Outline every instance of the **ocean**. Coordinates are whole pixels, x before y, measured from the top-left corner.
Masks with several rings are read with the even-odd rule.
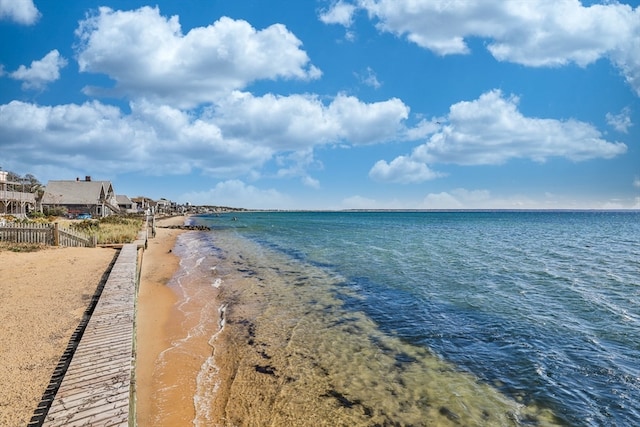
[[[190,217],[190,224],[210,226],[211,230],[180,234],[174,251],[181,259],[181,267],[170,283],[180,297],[178,317],[183,333],[159,359],[160,370],[180,353],[186,362],[181,375],[196,384],[192,397],[196,426],[640,426],[640,212],[386,212],[248,212]]]

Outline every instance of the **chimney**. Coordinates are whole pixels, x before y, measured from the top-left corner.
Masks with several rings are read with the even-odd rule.
[[[91,176],[85,176],[85,180],[86,182],[90,182],[91,180]]]

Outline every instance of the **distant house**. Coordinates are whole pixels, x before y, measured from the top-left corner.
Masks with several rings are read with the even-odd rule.
[[[137,203],[131,200],[128,196],[124,195],[116,195],[117,204],[121,211],[121,212],[132,213],[138,213]]]
[[[65,207],[70,216],[75,216],[88,213],[95,217],[105,217],[120,211],[114,190],[110,181],[92,181],[88,175],[84,180],[61,180],[49,181],[41,202],[43,209]]]
[[[131,199],[137,206],[138,211],[141,212],[149,211],[149,213],[150,213],[155,210],[155,208],[156,202],[151,199],[147,197],[141,196],[137,197],[135,197]]]
[[[8,172],[0,170],[0,214],[8,214],[16,216],[24,216],[35,208],[36,202],[35,195],[29,192],[24,192],[24,184],[19,182],[13,182],[8,180]]]
[[[162,213],[166,214],[171,212],[172,210],[172,203],[171,201],[164,198],[160,198],[156,203],[156,208],[158,213]]]

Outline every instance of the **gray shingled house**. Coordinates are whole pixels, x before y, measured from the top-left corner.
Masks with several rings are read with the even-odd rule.
[[[59,180],[49,181],[41,202],[43,209],[65,207],[69,215],[74,217],[80,214],[90,214],[94,217],[103,217],[120,212],[115,193],[110,181],[92,181],[88,175],[84,180]]]
[[[123,195],[116,195],[117,202],[121,212],[128,213],[137,213],[137,204],[128,197],[129,196]]]

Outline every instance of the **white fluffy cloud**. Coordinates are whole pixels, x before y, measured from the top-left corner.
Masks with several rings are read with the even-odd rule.
[[[336,209],[415,209],[419,207],[412,202],[402,201],[395,198],[391,199],[378,200],[358,195],[344,198]]]
[[[195,168],[217,175],[245,173],[267,161],[273,154],[271,149],[235,139],[225,139],[215,124],[172,108],[145,103],[131,104],[131,115],[125,115],[118,108],[94,102],[77,105],[71,104],[47,107],[16,101],[0,106],[0,134],[4,135],[0,144],[4,155],[18,163],[28,164],[53,165],[64,168],[71,164],[90,165],[107,173],[122,173],[134,171],[143,171],[149,173],[186,173]]]
[[[314,148],[329,144],[365,145],[393,141],[408,133],[404,124],[410,109],[399,99],[368,103],[342,93],[330,99],[311,94],[282,96],[270,94],[256,96],[240,89],[259,79],[315,79],[321,74],[310,62],[298,39],[280,23],[258,31],[245,21],[222,18],[208,26],[195,28],[183,35],[177,16],[164,18],[158,8],[144,7],[131,11],[116,11],[103,7],[82,21],[76,31],[79,41],[76,51],[80,71],[105,74],[116,82],[115,88],[88,88],[86,93],[120,95],[129,101],[130,112],[98,102],[46,106],[16,101],[0,106],[0,147],[7,158],[18,164],[34,163],[63,167],[70,164],[92,164],[106,172],[187,173],[195,169],[217,177],[258,176],[267,162],[274,161],[277,172],[270,172],[276,177],[299,178],[307,187],[320,188],[320,182],[308,174],[307,170],[323,168],[313,157]],[[58,78],[66,60],[55,50],[28,68],[23,66],[10,75],[31,87],[39,87]],[[28,160],[25,153],[35,156]]]
[[[223,206],[240,206],[252,209],[273,209],[275,206],[282,209],[293,208],[294,206],[290,198],[274,189],[263,190],[239,180],[230,180],[218,183],[215,187],[207,191],[193,192],[189,192],[182,195],[180,199],[196,205],[204,205],[212,203],[214,200],[216,205]]]
[[[97,15],[88,17],[79,24],[76,34],[80,41],[77,52],[80,71],[106,74],[116,82],[115,92],[135,98],[140,97],[185,107],[215,101],[220,94],[244,87],[252,82],[262,79],[314,79],[320,76],[320,70],[309,63],[309,58],[301,48],[302,43],[284,25],[275,24],[258,31],[245,21],[224,17],[206,27],[195,28],[183,35],[177,15],[170,18],[162,17],[158,8],[145,7],[132,11],[116,11],[102,6]],[[105,89],[87,88],[87,93],[99,94]]]
[[[607,123],[611,126],[617,131],[623,133],[628,133],[628,130],[633,124],[631,120],[631,111],[628,107],[624,109],[618,114],[606,113],[606,119]]]
[[[279,168],[275,175],[279,178],[300,178],[300,182],[307,187],[317,189],[321,187],[320,182],[308,174],[308,169],[314,169],[318,170],[323,168],[322,164],[314,158],[313,148],[305,150],[301,150],[290,153],[281,154],[276,156],[276,163]]]
[[[407,184],[408,183],[418,183],[433,179],[443,175],[433,171],[423,162],[414,160],[410,157],[400,156],[389,163],[383,160],[378,161],[369,172],[369,176],[376,181],[382,181]]]
[[[451,106],[447,124],[426,143],[414,151],[414,157],[428,162],[453,163],[465,165],[498,164],[503,163],[513,158],[528,158],[535,161],[542,162],[551,157],[563,157],[575,161],[580,161],[595,158],[611,158],[627,151],[626,144],[603,140],[600,132],[590,124],[573,120],[564,121],[531,117],[526,117],[519,112],[517,106],[519,101],[517,97],[506,97],[497,89],[481,95],[477,100],[460,102]]]
[[[442,192],[438,193],[431,193],[426,196],[425,197],[422,203],[424,209],[461,209],[465,208],[463,201],[458,200],[455,196],[447,192]]]
[[[486,209],[490,210],[496,209],[640,209],[640,197],[622,199],[596,200],[580,197],[573,194],[556,194],[552,193],[534,194],[523,194],[513,193],[505,195],[495,194],[486,189],[477,189],[455,188],[447,191],[429,193],[421,198],[407,200],[389,199],[374,199],[356,195],[342,200],[340,208],[345,209],[407,209],[446,210],[467,209],[471,210]]]
[[[142,100],[130,102],[130,114],[96,101],[78,105],[43,106],[17,101],[0,106],[0,145],[6,157],[18,161],[29,152],[30,161],[45,165],[93,164],[111,172],[187,173],[195,169],[217,176],[233,177],[258,173],[269,161],[276,161],[279,177],[298,177],[307,185],[318,188],[321,184],[308,175],[307,170],[323,168],[312,156],[318,146],[338,144],[362,145],[398,140],[411,133],[403,126],[409,109],[397,99],[376,103],[364,103],[350,96],[339,95],[327,103],[312,95],[277,96],[273,95],[256,96],[234,91],[229,97],[197,114]],[[370,177],[375,180],[403,183],[423,182],[444,175],[433,170],[432,165],[447,163],[466,165],[499,164],[514,158],[526,158],[541,162],[552,157],[563,157],[576,161],[594,158],[609,158],[625,152],[625,144],[606,141],[594,127],[582,122],[525,117],[517,109],[517,97],[504,97],[498,90],[484,93],[478,100],[457,103],[452,106],[444,124],[424,123],[421,127],[432,132],[425,143],[416,147],[410,155],[400,156],[389,162],[380,159],[371,170]]]
[[[32,0],[0,0],[0,19],[9,19],[21,24],[30,25],[36,22],[40,15]]]
[[[352,4],[346,3],[342,1],[338,1],[333,4],[331,8],[322,11],[319,17],[321,21],[327,24],[338,24],[342,25],[347,26],[351,25],[353,20],[353,15],[357,7]]]
[[[595,207],[593,202],[573,198],[569,195],[559,195],[548,193],[534,196],[530,195],[512,194],[505,196],[492,194],[489,190],[483,189],[471,190],[463,188],[457,188],[439,193],[430,193],[426,195],[417,208],[422,209],[586,209]],[[607,209],[604,205],[597,208]]]
[[[196,169],[212,175],[230,177],[256,173],[269,161],[280,158],[278,177],[300,177],[306,185],[317,188],[321,184],[306,174],[307,167],[322,168],[313,159],[314,147],[333,143],[370,144],[392,140],[404,131],[403,122],[409,109],[399,100],[368,104],[340,94],[326,105],[316,97],[297,95],[278,97],[271,95],[256,97],[247,93],[233,92],[228,98],[198,114],[143,100],[131,101],[129,115],[117,107],[105,105],[97,101],[76,105],[43,106],[17,101],[0,106],[0,146],[4,156],[17,162],[47,165],[90,164],[109,172],[186,173]]]
[[[495,207],[495,201],[488,190],[469,190],[462,188],[458,188],[449,192],[431,193],[426,196],[422,202],[421,208],[428,209],[456,209],[477,208],[482,209]]]
[[[49,83],[60,79],[60,69],[67,65],[67,60],[59,54],[58,50],[51,51],[40,60],[33,61],[29,67],[22,65],[15,71],[8,75],[14,79],[23,81],[22,89],[42,89]]]
[[[402,36],[422,47],[441,55],[470,53],[466,39],[477,37],[490,40],[486,47],[497,60],[517,63],[529,66],[558,66],[574,63],[583,67],[607,56],[622,72],[629,84],[640,96],[640,7],[634,9],[628,5],[612,2],[585,7],[579,0],[543,0],[515,1],[493,0],[471,1],[431,0],[355,0],[351,5],[341,1],[320,16],[324,22],[350,25],[357,9],[364,9],[370,18],[376,21],[377,29]]]
[[[559,197],[552,194],[547,194],[533,198],[530,196],[515,194],[507,196],[494,195],[490,191],[485,189],[471,190],[463,188],[456,188],[451,190],[438,193],[430,193],[425,196],[417,208],[422,209],[559,209],[568,208],[577,209],[586,208],[590,205],[565,197]]]
[[[369,67],[367,67],[366,71],[362,73],[353,73],[362,83],[375,89],[379,89],[383,84],[378,80],[376,73]]]
[[[340,94],[326,105],[316,95],[302,95],[280,96],[269,94],[260,97],[244,92],[235,92],[230,96],[220,101],[219,106],[211,113],[226,135],[253,141],[280,150],[299,150],[322,144],[345,142],[356,145],[364,145],[390,141],[397,137],[404,130],[403,121],[408,118],[409,109],[402,101],[395,99],[372,103],[365,103],[354,97]]]
[[[597,158],[611,158],[626,152],[626,145],[618,142],[610,142],[602,138],[601,133],[590,124],[573,120],[564,121],[531,117],[526,117],[517,109],[518,97],[506,97],[497,89],[481,95],[477,100],[460,102],[451,106],[446,122],[441,129],[432,135],[427,142],[415,148],[410,156],[401,156],[388,163],[383,160],[376,162],[369,175],[376,179],[397,182],[420,182],[439,176],[426,166],[441,163],[465,165],[486,165],[501,164],[515,158],[524,158],[539,162],[543,162],[552,157],[561,157],[576,161],[580,161]]]

